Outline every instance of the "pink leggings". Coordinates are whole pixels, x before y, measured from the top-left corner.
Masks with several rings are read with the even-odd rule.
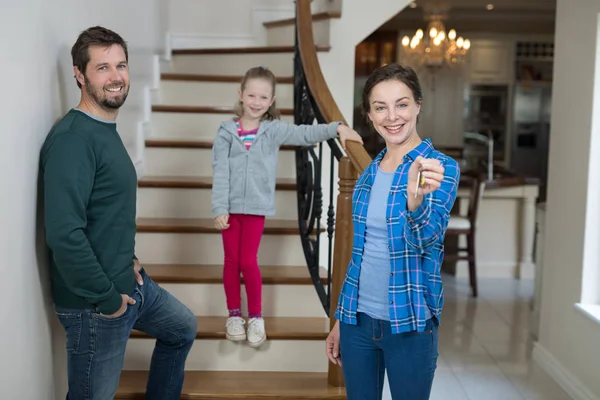
[[[258,250],[265,223],[265,216],[239,214],[230,214],[228,222],[230,227],[222,231],[224,250],[224,265],[223,278],[228,310],[241,310],[241,292],[240,273],[243,275],[248,303],[248,313],[250,317],[260,317],[262,310],[262,278],[258,263]]]

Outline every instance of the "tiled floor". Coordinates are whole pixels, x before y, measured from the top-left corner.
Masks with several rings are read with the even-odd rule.
[[[530,302],[533,292],[533,281],[495,280],[479,280],[479,299],[470,298],[467,282],[445,277],[445,303],[439,333],[439,349],[440,355],[432,392],[431,400],[567,400],[571,399],[532,359],[533,344],[528,332]]]

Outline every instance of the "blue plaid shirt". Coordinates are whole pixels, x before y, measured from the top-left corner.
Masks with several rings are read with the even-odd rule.
[[[443,241],[450,213],[456,198],[460,175],[460,168],[456,161],[434,149],[429,139],[425,139],[404,157],[403,163],[397,169],[390,190],[387,206],[386,215],[390,261],[390,273],[388,297],[391,327],[393,333],[412,331],[423,332],[426,322],[426,306],[432,314],[439,321],[443,304],[443,287],[440,272],[444,252]],[[359,278],[365,238],[367,212],[371,189],[381,160],[386,152],[385,148],[363,172],[356,183],[353,194],[353,211],[354,239],[352,255],[338,301],[335,317],[344,323],[356,324]],[[441,187],[433,193],[424,196],[422,204],[412,213],[407,208],[407,191],[408,171],[413,162],[419,155],[425,158],[437,158],[445,169]]]

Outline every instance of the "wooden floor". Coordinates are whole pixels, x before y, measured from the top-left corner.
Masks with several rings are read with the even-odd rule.
[[[269,399],[293,400],[328,399],[337,400],[346,398],[344,389],[327,386],[327,375],[323,373],[264,372],[236,372],[208,371],[204,372],[188,371],[185,377],[182,400],[200,399],[205,400],[246,399],[260,400]],[[128,399],[144,400],[147,376],[147,371],[122,371],[119,390],[114,400],[122,400]]]

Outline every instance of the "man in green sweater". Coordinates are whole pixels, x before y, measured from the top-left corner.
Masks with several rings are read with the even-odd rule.
[[[125,102],[129,88],[129,78],[127,45],[118,34],[102,27],[93,27],[81,33],[71,50],[76,81],[81,91],[81,100],[77,107],[69,111],[51,130],[41,150],[41,165],[44,187],[46,240],[51,253],[52,291],[57,315],[66,332],[67,342],[69,390],[67,400],[113,400],[118,386],[127,341],[132,329],[143,331],[157,339],[152,359],[147,386],[147,399],[179,400],[183,382],[185,362],[196,335],[197,321],[191,311],[147,276],[134,254],[136,226],[136,201],[137,179],[136,171],[116,129],[116,120],[119,109]]]

